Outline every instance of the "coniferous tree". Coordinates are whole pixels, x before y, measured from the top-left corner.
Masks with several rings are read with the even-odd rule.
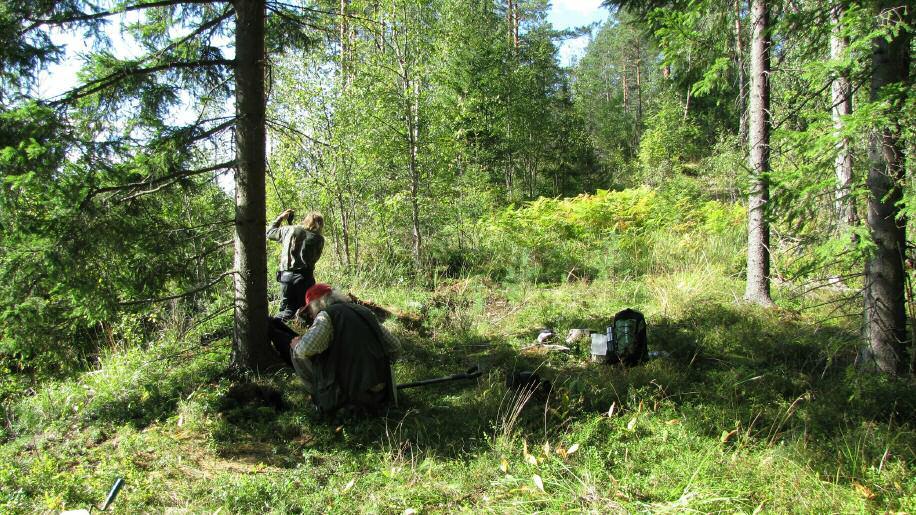
[[[237,168],[236,177],[235,254],[235,306],[233,352],[233,362],[237,365],[254,369],[265,368],[273,364],[267,340],[267,327],[268,313],[266,280],[267,276],[265,231],[266,217],[265,93],[264,89],[265,69],[265,6],[263,0],[236,0],[235,55]]]
[[[852,98],[851,89],[848,73],[844,70],[837,72],[831,84],[832,94],[832,107],[831,111],[835,133],[837,139],[834,166],[837,182],[835,201],[838,220],[838,227],[842,230],[857,223],[858,217],[856,211],[855,200],[852,195],[853,167],[849,138],[843,134],[845,119],[852,111]],[[843,34],[842,19],[844,10],[840,3],[831,7],[831,58],[835,60],[844,59],[848,46],[848,40]]]
[[[873,40],[870,98],[872,102],[882,102],[884,114],[870,133],[868,143],[869,162],[867,184],[869,190],[866,221],[875,247],[865,266],[865,313],[867,341],[859,356],[860,364],[891,374],[905,373],[909,364],[906,358],[912,347],[907,333],[904,284],[905,280],[904,257],[907,251],[906,236],[906,219],[900,208],[906,178],[902,140],[902,129],[892,111],[901,107],[910,91],[910,54],[912,7],[891,1],[878,2],[878,14],[883,32]]]
[[[751,70],[749,141],[749,167],[751,171],[751,179],[748,203],[748,239],[746,299],[759,304],[771,305],[770,290],[770,229],[767,217],[767,204],[769,200],[770,142],[770,65],[770,31],[768,6],[766,0],[751,0],[751,18],[752,30],[750,66]]]
[[[17,59],[3,63],[4,77],[28,77],[22,71],[27,64],[32,78],[42,56],[62,57],[62,50],[50,44],[50,31],[82,29],[95,36],[98,49],[88,56],[81,83],[56,99],[31,101],[28,89],[6,88],[5,95],[18,92],[21,98],[16,106],[44,105],[58,113],[73,145],[59,167],[85,170],[72,174],[72,185],[82,197],[77,215],[98,223],[123,208],[134,213],[119,220],[135,220],[145,228],[126,239],[103,233],[85,233],[74,240],[122,242],[119,252],[130,253],[133,246],[124,244],[132,238],[159,242],[160,252],[153,259],[170,257],[169,245],[180,245],[180,241],[156,239],[148,219],[135,215],[138,203],[156,203],[156,198],[167,199],[175,187],[215,188],[214,175],[237,167],[236,268],[208,278],[204,284],[189,285],[191,292],[200,292],[231,273],[238,278],[234,363],[243,367],[262,368],[275,362],[266,339],[266,274],[264,242],[264,122],[265,40],[272,50],[308,42],[301,14],[293,4],[272,5],[266,10],[264,2],[167,1],[119,5],[107,10],[87,2],[68,2],[14,6],[13,16],[4,17],[4,27],[11,27],[16,37],[6,36]],[[133,13],[137,21],[122,22],[122,32],[139,43],[126,59],[117,57],[102,24],[127,12]],[[139,293],[151,301],[168,292],[169,279],[184,274],[159,268],[155,277],[141,283]],[[235,91],[238,116],[225,116],[221,102]],[[224,35],[235,28],[235,59],[224,57],[225,46],[233,46]],[[175,124],[177,111],[198,111],[195,121]],[[233,143],[226,131],[236,126],[235,155],[219,149]],[[135,291],[104,295],[115,310],[121,296]],[[52,172],[54,184],[63,184],[64,173]],[[140,299],[122,299],[119,305],[135,305]],[[94,291],[107,285],[100,279]],[[184,92],[192,102],[181,102]]]

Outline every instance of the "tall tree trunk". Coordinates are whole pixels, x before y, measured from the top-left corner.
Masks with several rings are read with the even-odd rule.
[[[237,152],[235,238],[235,305],[232,365],[255,370],[264,370],[277,363],[278,356],[274,356],[268,341],[267,323],[268,319],[266,250],[265,129],[264,56],[265,51],[264,38],[265,1],[236,0],[234,4],[237,18],[235,39],[236,57],[235,73],[237,122],[236,127]]]
[[[328,224],[327,231],[330,231],[330,236],[333,242],[333,246],[335,253],[336,261],[339,266],[344,267],[345,265],[344,257],[342,253],[343,246],[341,240],[340,232],[338,229],[337,224]],[[326,219],[331,220],[337,220],[337,215],[335,209],[335,204],[333,200],[328,201],[324,209]],[[324,238],[328,239],[328,234],[326,233]]]
[[[346,204],[339,186],[336,187],[335,195],[340,213],[342,242],[343,244],[343,254],[345,261],[343,264],[348,272],[351,268],[350,230],[349,215]]]
[[[513,36],[514,28],[514,0],[508,0],[507,5],[506,17],[507,23],[508,35],[508,39],[511,44],[514,40]]]
[[[876,248],[865,266],[865,316],[867,341],[859,356],[859,364],[866,368],[875,368],[887,374],[905,373],[908,362],[906,355],[909,345],[906,327],[903,256],[905,248],[905,233],[906,219],[900,213],[899,203],[902,198],[905,177],[903,149],[901,142],[901,127],[892,122],[888,125],[875,128],[869,137],[867,186],[869,190],[866,220]],[[872,76],[870,98],[873,102],[884,99],[883,87],[896,83],[907,83],[909,75],[909,54],[911,34],[900,25],[904,7],[890,8],[895,2],[881,2],[883,24],[887,26],[898,25],[889,40],[881,36],[874,40],[872,52]],[[900,108],[903,104],[901,100],[895,104]]]
[[[682,120],[686,123],[688,118],[690,103],[692,88],[688,88],[686,92],[686,97],[684,107]]]
[[[519,25],[520,19],[519,15],[518,0],[508,0],[507,5],[507,20],[509,40],[512,45],[512,48],[517,52],[519,48]]]
[[[347,6],[350,0],[340,0],[339,8],[340,26],[340,63],[341,91],[346,92],[351,80],[350,65],[350,54],[351,48],[350,35],[347,11]]]
[[[513,47],[517,53],[519,47],[519,32],[520,18],[518,2],[514,2],[512,32],[513,30]]]
[[[852,103],[849,80],[844,71],[837,74],[832,83],[832,116],[835,134],[837,138],[835,164],[835,170],[837,181],[835,196],[835,203],[838,220],[838,227],[840,231],[850,226],[856,225],[858,221],[854,200],[851,195],[852,175],[852,157],[849,151],[849,139],[842,135],[844,124],[844,117],[850,114],[852,110]],[[831,58],[835,60],[844,57],[848,43],[842,35],[841,19],[843,12],[841,6],[837,5],[831,9],[832,30],[831,37]]]
[[[605,88],[605,102],[609,104],[611,99],[611,88],[609,74],[608,76],[608,71],[605,66],[603,69],[603,80]]]
[[[408,132],[409,150],[408,161],[410,181],[413,239],[413,257],[418,273],[421,266],[422,238],[419,213],[419,193],[420,181],[418,163],[419,129],[419,83],[416,79],[408,92]]]
[[[635,43],[635,50],[636,54],[635,59],[635,83],[637,96],[636,119],[636,147],[638,148],[641,138],[643,123],[643,112],[641,82],[641,47],[639,38],[636,38]]]
[[[749,166],[751,173],[748,214],[748,234],[747,279],[745,298],[749,301],[763,305],[773,305],[770,293],[770,231],[766,213],[769,196],[768,174],[769,170],[769,132],[770,128],[769,109],[769,59],[770,45],[768,8],[766,0],[752,0],[751,9],[751,19],[753,33],[751,43],[751,82],[749,148]]]
[[[735,42],[736,62],[738,86],[738,93],[737,106],[739,118],[739,144],[744,145],[747,143],[747,136],[746,91],[745,87],[746,83],[744,56],[744,50],[742,38],[741,11],[742,0],[736,0],[735,5]]]

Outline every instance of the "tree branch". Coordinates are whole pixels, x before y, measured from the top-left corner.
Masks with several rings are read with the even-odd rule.
[[[207,167],[199,169],[189,170],[181,170],[165,176],[156,178],[148,177],[146,179],[128,184],[98,188],[94,190],[88,195],[84,203],[99,194],[124,190],[145,186],[153,187],[165,183],[170,183],[182,178],[205,173],[217,170],[235,167],[236,161],[232,160]],[[131,196],[121,200],[128,200],[134,196]]]
[[[379,21],[357,15],[347,14],[341,14],[340,12],[317,9],[303,6],[299,6],[279,1],[268,1],[267,4],[269,9],[280,14],[274,6],[282,7],[290,10],[295,9],[315,13],[328,15],[334,17],[342,17],[365,21],[375,24],[379,24]]]
[[[199,121],[194,125],[176,130],[173,134],[153,140],[146,147],[154,149],[158,144],[164,141],[177,140],[185,145],[189,145],[198,141],[206,139],[233,126],[237,120],[235,116],[231,116],[223,122],[202,132],[194,133],[194,130],[203,122]],[[215,121],[211,119],[206,121]]]
[[[322,145],[331,148],[336,148],[336,147],[327,142],[316,139],[306,134],[302,131],[275,119],[268,119],[264,121],[268,127],[275,128],[281,131],[288,131],[314,143]]]
[[[269,6],[267,8],[285,20],[296,25],[323,32],[330,34],[335,33],[332,30],[309,23],[294,17],[279,9]]]
[[[154,193],[174,184],[184,178],[217,170],[218,169],[224,169],[234,166],[234,161],[228,166],[218,165],[214,167],[205,168],[205,169],[186,171],[185,173],[173,174],[173,178],[153,188],[133,193],[119,200],[119,202],[124,202],[132,200],[139,197]]]
[[[183,4],[207,4],[225,0],[161,0],[157,1],[130,5],[117,10],[102,11],[95,13],[80,13],[70,16],[62,18],[51,18],[43,19],[25,18],[25,20],[33,23],[23,30],[19,34],[20,37],[26,33],[39,27],[44,25],[49,26],[58,26],[70,23],[95,20],[126,13],[150,8],[165,7]]]
[[[152,54],[141,62],[144,62],[155,57],[160,56],[186,42],[197,36],[218,25],[236,13],[233,8],[229,7],[220,15],[203,23],[195,30],[178,40],[173,42],[165,47]]]
[[[227,247],[232,245],[234,242],[234,238],[218,243],[214,248],[208,249],[201,253],[197,255],[189,257],[184,260],[187,262],[199,259],[206,257]]]
[[[118,305],[123,306],[129,306],[143,304],[155,303],[173,300],[189,296],[212,287],[228,276],[233,275],[237,272],[234,270],[230,270],[222,273],[213,280],[205,284],[196,287],[182,293],[163,297],[142,299],[118,302]]]
[[[173,62],[144,68],[132,68],[119,71],[97,80],[89,82],[76,88],[58,100],[51,102],[51,107],[72,102],[107,88],[129,77],[143,75],[147,75],[167,70],[199,67],[218,66],[233,66],[236,61],[228,59],[210,59],[208,60]]]

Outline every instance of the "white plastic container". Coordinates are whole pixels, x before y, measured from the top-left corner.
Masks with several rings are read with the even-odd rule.
[[[591,348],[590,352],[592,361],[604,361],[606,358],[608,347],[608,339],[607,334],[597,333],[593,333],[591,336]]]

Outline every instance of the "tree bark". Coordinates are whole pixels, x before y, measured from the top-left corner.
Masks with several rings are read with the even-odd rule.
[[[508,38],[509,42],[513,44],[513,49],[515,48],[514,43],[514,0],[508,0],[507,5],[506,18],[507,22],[508,34]]]
[[[237,150],[235,240],[235,307],[232,364],[242,368],[264,371],[276,364],[279,357],[274,355],[268,340],[268,319],[266,250],[265,137],[264,48],[265,1],[236,0],[234,4],[237,14],[235,42],[236,52],[235,66],[237,123],[236,128]]]
[[[520,19],[518,9],[518,0],[508,0],[508,16],[507,16],[509,27],[509,34],[513,49],[517,52],[519,48],[519,25]]]
[[[339,10],[340,24],[339,30],[340,44],[340,61],[341,91],[346,92],[351,80],[350,69],[350,54],[351,48],[349,27],[347,13],[348,0],[340,0]]]
[[[748,213],[748,239],[746,300],[763,305],[773,305],[770,293],[770,230],[766,212],[769,195],[768,175],[769,171],[769,132],[770,128],[769,99],[769,59],[770,45],[768,8],[766,0],[752,0],[751,9],[752,34],[751,47],[751,81],[749,147],[749,166],[751,171]]]
[[[858,361],[861,367],[891,374],[906,374],[907,363],[906,352],[911,349],[906,327],[904,284],[905,217],[901,214],[899,204],[902,198],[905,177],[904,156],[901,139],[902,128],[894,122],[873,129],[869,137],[868,153],[869,165],[867,184],[869,191],[866,220],[876,249],[865,266],[865,302],[866,346],[861,349]],[[890,38],[878,37],[873,41],[872,56],[872,75],[870,97],[872,102],[889,101],[885,87],[897,83],[907,84],[909,76],[909,52],[911,35],[902,24],[904,6],[892,8],[895,3],[881,2],[882,23],[888,28],[897,24]],[[901,109],[902,100],[895,105]]]
[[[419,132],[419,79],[414,79],[412,90],[408,92],[408,104],[407,108],[409,152],[408,161],[410,180],[412,225],[413,235],[413,258],[417,272],[421,270],[422,242],[422,235],[420,225],[419,202],[419,194],[420,180],[418,162]]]
[[[643,114],[641,82],[641,70],[640,70],[642,61],[641,57],[641,46],[638,36],[635,41],[635,81],[637,96],[636,119],[636,147],[638,148],[641,138],[643,123]]]
[[[832,117],[835,135],[837,139],[835,163],[834,165],[837,182],[835,197],[835,206],[837,214],[838,228],[841,232],[848,227],[859,224],[854,201],[851,194],[852,178],[852,157],[849,151],[849,139],[843,135],[844,117],[852,113],[852,104],[850,82],[845,72],[839,72],[832,82]],[[831,37],[831,58],[835,60],[843,57],[849,42],[842,35],[841,17],[843,12],[841,6],[837,5],[831,9],[832,32]]]
[[[747,135],[746,92],[745,86],[746,82],[744,58],[744,50],[742,38],[741,11],[741,6],[742,0],[736,0],[735,5],[735,40],[736,62],[738,86],[738,93],[737,106],[739,118],[739,143],[744,146],[747,142]]]

